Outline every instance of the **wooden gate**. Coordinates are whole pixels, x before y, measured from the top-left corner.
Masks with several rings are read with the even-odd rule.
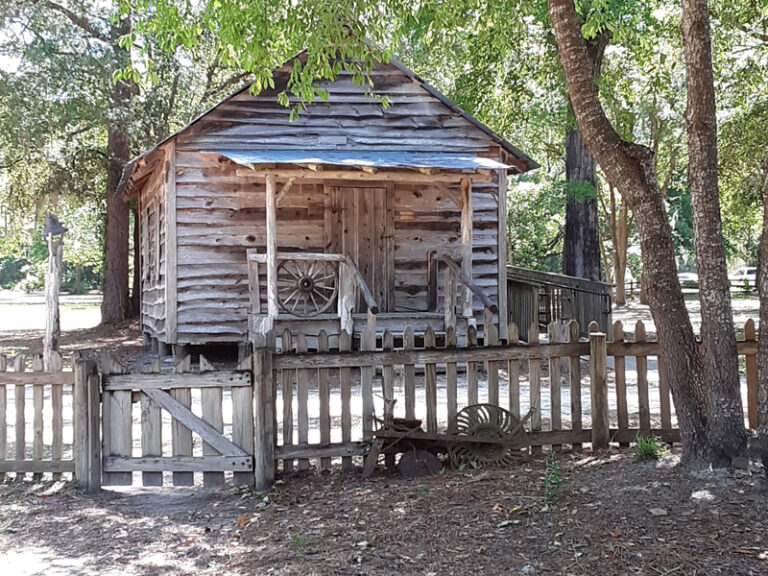
[[[202,356],[199,369],[193,372],[188,357],[178,365],[172,373],[162,373],[156,361],[154,373],[128,374],[115,362],[102,362],[102,485],[132,485],[134,472],[142,472],[142,484],[146,486],[163,486],[164,472],[171,473],[174,486],[194,486],[194,472],[202,472],[204,485],[210,487],[224,485],[224,472],[233,472],[233,483],[250,485],[253,481],[253,452],[254,422],[251,356],[235,370],[214,370]],[[224,415],[231,413],[231,434],[225,434]],[[193,399],[195,405],[199,403],[202,418],[193,412]]]

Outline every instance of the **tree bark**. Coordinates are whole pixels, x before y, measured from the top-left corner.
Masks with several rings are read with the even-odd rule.
[[[728,467],[733,457],[745,455],[746,438],[743,407],[741,399],[738,360],[719,202],[718,179],[717,125],[709,22],[708,0],[683,0],[681,26],[686,66],[687,92],[687,106],[685,116],[688,139],[689,165],[689,183],[692,207],[694,235],[694,248],[699,280],[702,325],[701,330],[704,368],[714,400],[709,403],[710,411],[708,419],[709,437],[714,453],[713,466]]]
[[[711,460],[711,450],[707,439],[706,416],[706,397],[702,385],[702,361],[678,281],[672,236],[653,166],[653,154],[650,149],[621,139],[609,122],[600,104],[592,76],[586,47],[572,0],[548,0],[549,11],[565,73],[568,91],[582,138],[606,174],[610,182],[616,186],[631,209],[637,222],[644,264],[652,279],[648,287],[648,296],[661,348],[665,353],[663,365],[672,390],[683,442],[682,459],[684,464],[693,467],[707,467]]]
[[[764,467],[768,470],[768,164],[764,170],[764,199],[763,224],[760,241],[757,284],[760,304],[759,311],[759,329],[757,362],[758,366],[758,424],[759,450]]]
[[[566,204],[565,219],[565,232],[563,250],[563,274],[596,280],[602,279],[599,239],[599,220],[597,199],[595,195],[590,196],[569,192]],[[596,163],[584,142],[578,129],[569,126],[566,130],[565,145],[565,157],[566,179],[568,183],[589,185],[595,194],[597,190]],[[605,51],[610,35],[604,31],[587,44],[587,52],[595,84],[599,77]]]
[[[131,95],[131,88],[125,81],[120,81],[112,88],[107,139],[107,155],[105,251],[103,290],[103,299],[101,309],[103,324],[113,324],[122,322],[130,315],[129,288],[129,207],[117,193],[117,187],[121,179],[123,168],[130,158],[130,144],[127,125]],[[129,31],[129,22],[123,19],[118,25],[111,27],[111,37],[116,67],[121,70],[127,62],[128,53],[118,45],[118,39]]]

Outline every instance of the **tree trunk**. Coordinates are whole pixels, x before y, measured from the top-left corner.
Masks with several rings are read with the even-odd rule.
[[[557,41],[572,105],[583,139],[611,182],[621,193],[636,218],[645,268],[649,274],[648,296],[661,348],[665,351],[664,368],[672,390],[683,442],[682,459],[684,464],[694,467],[707,467],[711,460],[711,451],[707,440],[705,395],[702,386],[702,362],[679,284],[671,232],[653,167],[653,153],[648,148],[622,140],[610,124],[600,104],[592,76],[586,47],[572,0],[548,0],[549,12]]]
[[[595,280],[602,280],[599,244],[599,225],[597,199],[593,196],[586,196],[582,193],[570,191],[567,198],[565,217],[565,234],[563,248],[563,274]],[[584,144],[579,131],[569,128],[566,132],[566,179],[569,183],[588,184],[596,191],[596,163]]]
[[[113,324],[123,322],[130,314],[129,289],[129,207],[117,193],[117,187],[120,181],[125,164],[130,160],[130,145],[127,126],[127,120],[131,95],[131,88],[125,81],[120,81],[114,86],[112,91],[107,131],[107,155],[105,251],[103,290],[103,299],[101,309],[103,324]],[[129,54],[118,45],[118,39],[129,31],[130,27],[128,20],[124,20],[110,29],[116,69],[123,69]]]
[[[563,274],[595,280],[602,280],[599,238],[599,226],[598,207],[596,195],[597,188],[596,161],[585,145],[578,129],[570,127],[566,129],[565,146],[566,181],[570,184],[588,185],[593,190],[593,195],[570,191],[567,199],[565,217],[565,232],[563,248]],[[588,43],[587,50],[594,83],[599,78],[603,57],[610,35],[605,31]]]
[[[761,459],[765,468],[768,469],[768,164],[764,171],[764,201],[763,224],[760,242],[757,283],[760,305],[759,312],[758,365],[758,429]]]
[[[133,274],[131,300],[132,314],[137,317],[140,313],[141,293],[140,277],[141,273],[141,264],[140,260],[141,256],[140,243],[139,216],[136,208],[132,208],[131,211],[133,218]]]
[[[681,25],[686,65],[687,93],[687,107],[685,115],[688,138],[689,164],[689,183],[693,215],[694,245],[699,281],[702,324],[701,328],[704,368],[714,400],[710,402],[709,437],[714,453],[713,465],[717,467],[729,466],[733,457],[745,455],[746,446],[743,405],[741,400],[737,350],[722,229],[718,188],[717,124],[707,0],[683,0]]]

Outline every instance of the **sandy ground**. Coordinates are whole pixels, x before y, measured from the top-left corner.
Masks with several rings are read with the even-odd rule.
[[[768,525],[765,520],[768,485],[762,473],[742,471],[692,475],[676,467],[677,456],[668,456],[660,463],[633,463],[630,454],[613,451],[594,457],[589,454],[560,454],[555,457],[559,471],[554,475],[551,460],[531,458],[504,469],[449,471],[434,477],[406,480],[383,470],[366,482],[351,474],[311,475],[285,480],[267,495],[232,489],[211,492],[200,489],[106,491],[96,495],[81,494],[68,485],[9,483],[0,486],[0,551],[4,574],[19,576],[59,576],[326,575],[527,575],[754,576],[768,574]],[[555,497],[545,498],[547,479],[560,481]]]

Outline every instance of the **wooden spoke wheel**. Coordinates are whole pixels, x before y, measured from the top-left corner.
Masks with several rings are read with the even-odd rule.
[[[454,466],[471,464],[479,466],[501,466],[510,464],[523,448],[528,446],[527,434],[524,427],[516,417],[503,408],[490,404],[477,404],[465,407],[457,414],[453,428],[458,436],[475,437],[482,441],[476,443],[464,441],[455,443],[451,449],[450,456]],[[499,441],[497,442],[482,442],[483,439]]]
[[[302,318],[308,318],[321,314],[327,310],[334,304],[338,291],[338,286],[336,269],[331,262],[310,260],[282,260],[277,269],[278,302],[281,309],[290,314]]]

